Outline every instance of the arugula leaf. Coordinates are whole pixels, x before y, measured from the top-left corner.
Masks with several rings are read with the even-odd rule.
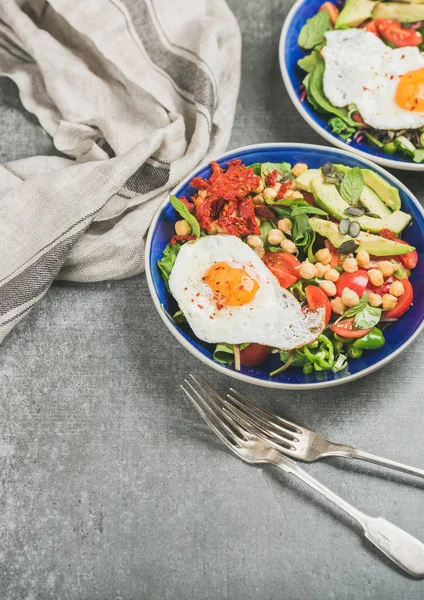
[[[292,209],[292,215],[293,217],[297,216],[301,214],[314,214],[319,215],[328,216],[328,213],[327,213],[323,210],[317,207],[311,205],[307,203],[303,204],[295,204]]]
[[[354,167],[349,170],[345,175],[341,183],[340,188],[340,193],[342,197],[346,202],[352,206],[356,206],[363,190],[364,186],[364,180],[361,171],[359,167]]]
[[[377,307],[373,307],[369,305],[366,305],[363,310],[356,314],[354,321],[354,326],[360,329],[366,329],[374,327],[381,320],[382,309]]]
[[[255,163],[246,167],[246,168],[250,168],[254,171],[255,175],[261,176],[261,169],[262,163]]]
[[[312,72],[316,66],[318,61],[317,55],[318,53],[314,50],[312,53],[298,60],[298,63],[297,63],[300,68],[308,73]]]
[[[169,278],[177,256],[179,251],[181,247],[181,244],[177,243],[173,245],[169,243],[166,247],[163,252],[162,258],[158,262],[157,260],[157,265],[161,273],[165,283],[169,292]]]
[[[339,117],[333,117],[328,122],[333,134],[339,135],[343,139],[348,139],[355,132],[355,128],[349,126],[344,120]]]
[[[365,293],[360,299],[358,304],[353,307],[349,308],[343,315],[343,318],[349,318],[356,315],[358,313],[362,311],[368,304],[368,293]]]
[[[231,365],[234,361],[234,345],[226,343],[220,343],[216,345],[213,355],[214,360],[223,364]],[[239,344],[239,349],[242,350],[247,347],[250,343]]]
[[[261,175],[263,179],[270,173],[276,170],[282,179],[292,176],[291,171],[291,167],[290,163],[285,162],[281,163],[274,163],[266,162],[261,164]]]
[[[298,41],[299,46],[305,49],[311,49],[318,44],[322,43],[324,40],[324,34],[332,28],[328,11],[321,11],[306,21],[299,34]]]
[[[191,225],[192,234],[198,238],[200,235],[200,226],[196,218],[191,214],[186,206],[180,199],[173,195],[170,195],[169,201],[177,212],[179,213],[181,217],[187,221]]]

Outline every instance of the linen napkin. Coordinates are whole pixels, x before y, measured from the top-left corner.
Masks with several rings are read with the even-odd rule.
[[[154,212],[171,188],[201,162],[225,150],[230,136],[240,79],[241,37],[237,23],[224,0],[0,0],[0,75],[10,77],[18,86],[22,103],[27,110],[35,114],[62,156],[37,156],[0,165],[0,341],[31,309],[46,292],[55,278],[85,282],[129,277],[142,271],[144,263],[144,237]]]

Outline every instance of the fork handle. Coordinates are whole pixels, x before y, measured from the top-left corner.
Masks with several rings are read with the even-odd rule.
[[[374,518],[357,509],[312,476],[292,460],[284,456],[280,455],[278,459],[272,461],[274,465],[286,472],[294,475],[346,512],[360,524],[367,539],[404,571],[413,576],[424,578],[424,544],[405,531],[381,517]]]
[[[387,459],[372,454],[355,448],[352,448],[349,458],[359,459],[365,461],[376,464],[381,466],[390,468],[409,474],[424,478],[424,470]]]

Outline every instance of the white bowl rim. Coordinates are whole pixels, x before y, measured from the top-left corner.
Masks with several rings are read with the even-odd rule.
[[[307,0],[297,0],[290,10],[282,27],[279,44],[279,61],[281,74],[288,94],[294,106],[302,117],[316,132],[333,145],[343,150],[347,149],[351,152],[380,165],[388,168],[418,172],[424,171],[424,163],[417,163],[402,161],[396,161],[382,157],[374,157],[373,155],[353,147],[324,129],[308,114],[298,97],[295,90],[292,85],[285,60],[285,52],[286,40],[291,23],[299,7],[304,5]]]
[[[150,257],[153,232],[162,212],[169,203],[168,196],[158,208],[150,225],[147,237],[145,251],[145,265],[148,287],[155,306],[159,314],[166,326],[183,347],[208,366],[223,374],[243,382],[274,389],[287,389],[306,390],[331,387],[350,382],[365,376],[384,366],[396,357],[415,340],[424,327],[424,319],[411,337],[395,351],[385,358],[357,373],[336,380],[301,384],[287,383],[270,380],[260,380],[256,378],[225,367],[204,355],[194,347],[178,330],[165,313],[157,296],[150,267]],[[352,158],[352,154],[342,149],[336,149],[314,144],[301,144],[294,142],[279,142],[248,145],[230,150],[211,160],[221,161],[229,156],[249,150],[278,148],[282,149],[295,146],[300,149],[312,149],[316,151],[333,151],[341,155]],[[380,173],[407,194],[424,218],[424,210],[414,194],[401,182],[397,178],[366,158],[361,157],[362,161],[368,164],[370,168]],[[186,178],[177,184],[169,194],[174,194],[179,188],[188,184],[196,172],[210,164],[210,159],[208,162],[199,164]]]

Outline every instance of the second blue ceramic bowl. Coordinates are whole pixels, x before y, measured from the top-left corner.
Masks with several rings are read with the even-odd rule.
[[[319,146],[286,143],[288,144],[264,144],[240,148],[229,152],[217,158],[217,162],[224,167],[232,159],[240,158],[245,165],[266,162],[306,163],[310,168],[317,168],[327,161],[374,170],[400,190],[403,210],[411,214],[413,218],[412,223],[404,233],[404,239],[417,248],[419,261],[411,276],[415,299],[411,307],[404,316],[385,330],[386,344],[379,350],[365,352],[361,358],[350,361],[348,368],[338,373],[327,371],[305,375],[300,368],[291,368],[275,377],[270,378],[269,373],[281,365],[277,355],[271,356],[258,367],[243,367],[239,372],[214,361],[212,354],[215,347],[196,338],[188,325],[176,324],[167,316],[177,311],[176,302],[168,292],[156,264],[174,232],[175,221],[180,218],[169,202],[165,201],[155,215],[148,234],[146,250],[146,271],[149,288],[156,307],[166,326],[184,347],[209,366],[237,379],[266,387],[303,389],[332,386],[357,379],[383,366],[393,359],[415,339],[424,326],[424,212],[417,200],[400,181],[382,169],[355,155],[336,149]],[[193,177],[209,178],[211,172],[210,165],[202,165],[173,190],[173,195],[190,197],[195,191],[189,184]]]
[[[307,20],[316,14],[322,4],[322,0],[298,0],[291,9],[286,19],[280,36],[279,53],[280,68],[286,89],[295,107],[306,122],[325,139],[334,145],[342,149],[346,149],[385,167],[413,171],[424,171],[424,163],[415,163],[406,156],[386,154],[378,148],[363,141],[359,143],[353,139],[349,144],[344,140],[331,132],[327,117],[317,113],[307,101],[301,101],[302,90],[301,85],[305,74],[297,65],[298,60],[310,52],[299,47],[298,42],[299,32]],[[331,0],[336,4],[340,6],[344,4],[344,0]]]

